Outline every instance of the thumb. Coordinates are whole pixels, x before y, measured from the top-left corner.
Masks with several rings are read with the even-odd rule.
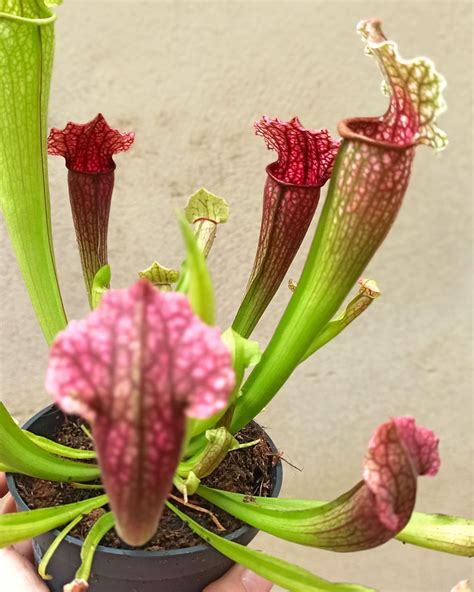
[[[5,473],[0,473],[0,498],[4,496],[8,491],[8,487],[7,485]]]
[[[272,583],[259,576],[253,572],[240,565],[235,565],[232,569],[219,579],[206,587],[202,592],[269,592],[272,588]]]
[[[31,563],[26,559],[11,548],[0,549],[0,570],[2,581],[2,590],[21,592],[47,592],[47,587],[42,582]]]

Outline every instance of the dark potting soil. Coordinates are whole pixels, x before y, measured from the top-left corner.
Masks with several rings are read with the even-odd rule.
[[[260,438],[260,444],[229,453],[219,467],[209,476],[202,480],[203,484],[216,488],[247,495],[269,496],[272,489],[272,469],[277,457],[272,451],[265,437],[264,431],[256,424],[252,423],[241,430],[236,437],[241,442],[249,442]],[[15,478],[20,495],[31,509],[62,505],[88,499],[104,492],[100,490],[77,489],[66,483],[41,480],[17,474]],[[153,539],[140,549],[154,551],[190,547],[202,544],[202,539],[197,535],[170,510],[165,508],[159,527]],[[207,529],[221,535],[227,535],[241,527],[243,523],[195,494],[189,498],[189,502],[212,512],[226,531],[219,530],[211,517],[207,514],[175,502],[178,507]],[[52,439],[67,446],[87,450],[92,449],[91,441],[81,428],[82,420],[67,418]],[[95,522],[107,510],[99,509],[86,516],[70,533],[83,540]],[[116,548],[131,549],[118,536],[114,528],[101,541],[102,545]],[[181,498],[181,494],[174,489],[173,494]]]

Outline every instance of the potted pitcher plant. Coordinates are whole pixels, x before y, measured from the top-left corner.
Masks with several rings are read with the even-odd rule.
[[[474,521],[454,516],[414,512],[418,476],[434,476],[439,469],[438,436],[408,416],[384,418],[368,437],[368,446],[362,461],[361,480],[332,501],[279,499],[283,467],[276,447],[255,419],[302,363],[335,338],[373,303],[380,293],[375,280],[359,278],[391,228],[405,196],[417,147],[423,144],[437,151],[446,148],[447,137],[436,125],[444,108],[444,80],[428,58],[401,59],[396,43],[386,38],[378,19],[363,20],[357,26],[367,53],[381,70],[388,106],[384,116],[347,118],[338,124],[339,140],[325,130],[305,129],[297,117],[287,121],[265,115],[255,123],[255,132],[277,156],[266,170],[260,233],[253,267],[232,327],[216,328],[214,294],[207,261],[219,227],[230,215],[226,200],[200,187],[176,219],[184,242],[183,261],[172,269],[154,262],[122,289],[112,288],[107,252],[108,226],[116,167],[113,156],[132,147],[135,135],[112,128],[101,113],[87,123],[71,123],[48,132],[48,98],[53,60],[55,14],[46,0],[4,0],[0,9],[0,203],[11,242],[35,312],[50,349],[45,384],[53,402],[20,427],[0,403],[0,466],[19,511],[0,516],[0,547],[32,538],[38,572],[51,591],[78,592],[199,592],[236,562],[286,589],[297,592],[369,592],[367,585],[330,582],[286,561],[246,547],[259,529],[290,542],[340,552],[365,551],[394,539],[438,552],[472,556]],[[68,321],[62,301],[53,248],[48,178],[48,154],[65,158],[70,203],[90,313],[84,319]],[[319,220],[300,279],[290,285],[289,301],[264,352],[250,336],[284,279],[312,221],[326,183],[327,189]]]

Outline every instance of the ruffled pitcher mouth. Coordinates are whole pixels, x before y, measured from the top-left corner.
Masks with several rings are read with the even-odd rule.
[[[429,59],[422,57],[406,60],[401,57],[396,43],[386,39],[381,27],[381,23],[377,18],[359,22],[357,30],[366,43],[366,54],[376,59],[384,76],[383,92],[390,97],[389,107],[382,117],[361,117],[345,119],[338,124],[338,131],[342,138],[361,141],[374,145],[395,150],[405,150],[420,144],[430,145],[436,150],[442,150],[447,144],[446,135],[436,125],[436,119],[446,108],[442,93],[446,85],[445,79],[436,72],[434,65]]]
[[[304,128],[297,116],[286,122],[277,119],[264,116],[254,124],[256,134],[263,137],[268,149],[277,151],[278,159],[266,167],[266,173],[280,185],[314,188],[322,187],[331,176],[334,160],[340,145],[340,141],[332,139],[327,129],[315,130]]]
[[[109,126],[103,115],[99,113],[95,118],[84,124],[69,122],[63,130],[52,128],[48,138],[48,154],[65,157],[67,169],[78,173],[91,174],[111,173],[116,167],[112,155],[127,151],[133,143],[135,135],[132,131],[123,133]]]

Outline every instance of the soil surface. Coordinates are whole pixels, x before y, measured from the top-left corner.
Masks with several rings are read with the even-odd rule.
[[[278,457],[272,451],[265,437],[265,433],[257,424],[253,423],[239,432],[236,437],[241,442],[248,442],[261,438],[260,443],[254,446],[231,452],[213,473],[202,480],[203,484],[216,488],[248,495],[269,496],[272,489],[272,469]],[[77,489],[66,483],[41,480],[18,474],[15,478],[20,495],[31,509],[55,506],[83,500],[102,494],[102,491]],[[158,530],[152,540],[139,549],[154,551],[190,547],[202,544],[202,540],[170,510],[165,508]],[[211,511],[226,531],[220,531],[209,515],[178,503],[172,502],[207,529],[221,535],[227,535],[241,527],[243,523],[196,495],[189,498],[189,502]],[[75,448],[92,449],[92,442],[81,428],[82,420],[66,417],[64,423],[52,439],[58,442]],[[94,523],[108,508],[96,510],[84,518],[70,533],[83,540]],[[130,549],[118,536],[114,528],[101,540],[101,545],[117,548]],[[178,491],[174,490],[172,494],[182,498]]]

